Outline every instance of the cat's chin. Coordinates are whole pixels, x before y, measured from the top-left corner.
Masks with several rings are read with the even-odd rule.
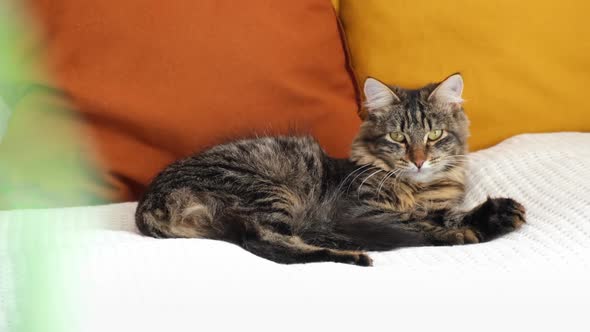
[[[420,170],[415,167],[413,169],[407,170],[404,174],[407,180],[411,182],[418,183],[427,183],[431,182],[436,181],[444,177],[445,177],[445,172],[442,172],[440,167],[434,166],[427,163]]]
[[[411,182],[420,183],[425,183],[430,182],[436,179],[439,172],[437,172],[438,168],[431,164],[430,161],[426,161],[420,169],[411,163],[408,168],[407,167],[404,173],[403,173],[407,180]]]
[[[419,170],[421,171],[413,170],[408,172],[404,174],[406,178],[412,182],[421,183],[425,183],[430,182],[437,179],[437,172],[434,171],[429,169],[430,170]]]

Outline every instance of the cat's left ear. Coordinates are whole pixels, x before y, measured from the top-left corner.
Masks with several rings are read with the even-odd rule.
[[[385,84],[373,78],[370,77],[365,80],[364,87],[364,94],[366,99],[364,104],[367,110],[372,111],[378,110],[391,105],[400,101],[399,97]]]
[[[462,104],[464,100],[462,99],[463,85],[464,87],[462,76],[458,73],[450,76],[440,83],[435,89],[428,97],[428,101],[434,101],[447,104]]]

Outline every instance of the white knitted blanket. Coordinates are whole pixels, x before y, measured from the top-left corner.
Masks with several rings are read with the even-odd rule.
[[[140,236],[133,222],[134,203],[50,210],[0,212],[0,241],[19,241],[6,237],[20,227],[18,221],[28,217],[49,220],[58,228],[73,229],[82,225],[89,226],[79,235],[80,241],[62,244],[76,257],[65,288],[75,295],[76,304],[67,322],[78,331],[176,331],[257,329],[262,330],[409,330],[446,327],[459,330],[497,331],[501,329],[588,331],[589,324],[584,318],[590,305],[590,134],[580,133],[519,135],[489,149],[470,154],[469,188],[465,204],[467,208],[482,202],[487,196],[515,198],[526,207],[528,223],[521,230],[488,243],[463,246],[410,248],[372,254],[375,266],[368,268],[329,263],[284,266],[259,258],[233,245],[217,241],[194,239],[175,239],[159,240]],[[14,263],[4,247],[0,248],[4,254],[0,254],[0,332],[17,325],[18,310],[14,296],[15,276],[11,269]]]

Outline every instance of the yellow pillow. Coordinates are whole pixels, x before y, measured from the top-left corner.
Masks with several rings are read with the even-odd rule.
[[[461,72],[465,80],[464,105],[472,123],[470,145],[472,149],[484,148],[515,134],[530,132],[569,131],[590,131],[590,31],[590,1],[584,0],[524,0],[520,1],[506,0],[483,1],[463,0],[442,1],[420,0],[340,0],[340,13],[349,44],[353,66],[361,83],[368,75],[389,83],[410,87],[417,87],[429,82],[441,80],[455,72]]]
[[[331,1],[333,5],[336,10],[337,12],[339,8],[339,0],[331,0]]]

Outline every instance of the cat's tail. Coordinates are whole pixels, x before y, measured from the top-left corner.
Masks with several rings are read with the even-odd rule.
[[[369,219],[340,220],[335,224],[334,233],[343,238],[351,244],[351,247],[371,251],[385,251],[405,247],[428,246],[432,245],[432,241],[425,236],[424,233],[408,227],[401,223],[396,223],[389,220],[375,220],[379,218],[367,218]]]
[[[318,246],[307,243],[300,237],[296,235],[280,233],[273,229],[267,228],[254,223],[250,223],[237,214],[231,215],[225,215],[228,224],[232,225],[233,229],[231,233],[234,237],[235,243],[239,245],[248,251],[258,256],[280,263],[286,264],[320,262],[334,262],[350,264],[362,266],[372,266],[372,260],[367,254],[361,251],[351,250],[343,250]]]
[[[350,250],[377,251],[386,251],[404,247],[429,246],[433,244],[424,234],[401,223],[393,222],[385,216],[378,216],[371,218],[366,218],[342,219],[334,221],[331,229],[327,230],[320,230],[308,229],[301,237],[307,242],[326,247]]]

